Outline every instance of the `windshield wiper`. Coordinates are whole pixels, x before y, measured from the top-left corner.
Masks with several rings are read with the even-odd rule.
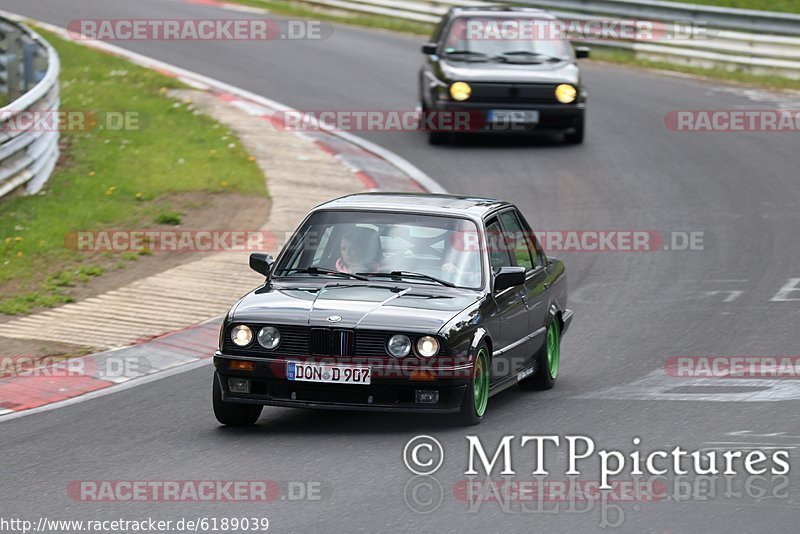
[[[390,272],[363,272],[357,273],[358,275],[383,277],[400,278],[406,277],[411,278],[419,278],[435,282],[448,287],[457,287],[453,283],[422,273],[407,271],[392,271]]]
[[[282,275],[285,275],[289,273],[310,274],[316,274],[336,276],[341,276],[366,281],[369,279],[359,274],[349,273],[332,269],[323,268],[321,267],[312,266],[305,268],[295,268],[282,271]]]

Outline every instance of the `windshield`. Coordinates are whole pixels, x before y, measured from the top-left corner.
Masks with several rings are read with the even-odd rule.
[[[274,272],[274,276],[320,277],[324,276],[342,278],[338,273],[350,273],[352,278],[362,277],[367,279],[384,280],[394,272],[393,278],[414,283],[457,286],[467,288],[481,288],[483,279],[480,253],[477,247],[464,247],[464,236],[477,236],[477,226],[471,221],[460,218],[414,214],[355,211],[320,211],[312,215],[293,237]]]
[[[554,58],[561,59],[572,59],[573,53],[570,43],[556,35],[553,26],[555,21],[530,18],[486,17],[459,17],[453,21],[445,42],[444,53],[450,55],[455,54],[469,56],[471,60],[505,59],[518,61],[539,62]]]

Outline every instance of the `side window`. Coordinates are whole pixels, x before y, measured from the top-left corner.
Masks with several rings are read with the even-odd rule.
[[[517,266],[522,266],[531,271],[534,265],[538,265],[538,258],[535,257],[535,248],[533,256],[529,247],[529,237],[523,227],[517,215],[515,210],[509,210],[499,215],[505,231],[503,240],[505,247],[513,253]]]
[[[486,230],[487,250],[489,255],[491,270],[495,271],[504,266],[509,266],[513,265],[508,250],[503,245],[500,225],[496,219],[491,219],[486,226]]]

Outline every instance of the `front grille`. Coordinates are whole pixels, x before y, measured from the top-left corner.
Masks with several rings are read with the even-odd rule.
[[[556,84],[521,84],[499,83],[475,83],[471,85],[472,91],[469,102],[485,102],[508,103],[557,104],[558,102],[555,97]]]
[[[243,349],[234,345],[230,338],[230,328],[227,329],[224,336],[223,349],[228,354],[252,355],[255,353],[267,356],[271,354],[289,356],[336,356],[383,357],[387,356],[386,345],[389,337],[397,332],[337,329],[322,327],[287,326],[273,325],[280,330],[281,340],[278,348],[272,351],[268,351],[262,347],[255,341],[250,346]],[[249,324],[256,334],[263,325]],[[417,336],[411,335],[412,343],[416,342]]]

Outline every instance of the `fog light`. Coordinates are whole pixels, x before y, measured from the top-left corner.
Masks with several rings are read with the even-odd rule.
[[[228,378],[228,386],[231,393],[249,394],[251,390],[251,384],[250,380],[246,379],[236,378]]]
[[[438,403],[439,398],[439,394],[438,390],[415,390],[416,403],[430,404],[434,404]]]
[[[234,370],[249,371],[253,371],[255,368],[255,363],[250,361],[231,360],[229,363],[229,368]]]

